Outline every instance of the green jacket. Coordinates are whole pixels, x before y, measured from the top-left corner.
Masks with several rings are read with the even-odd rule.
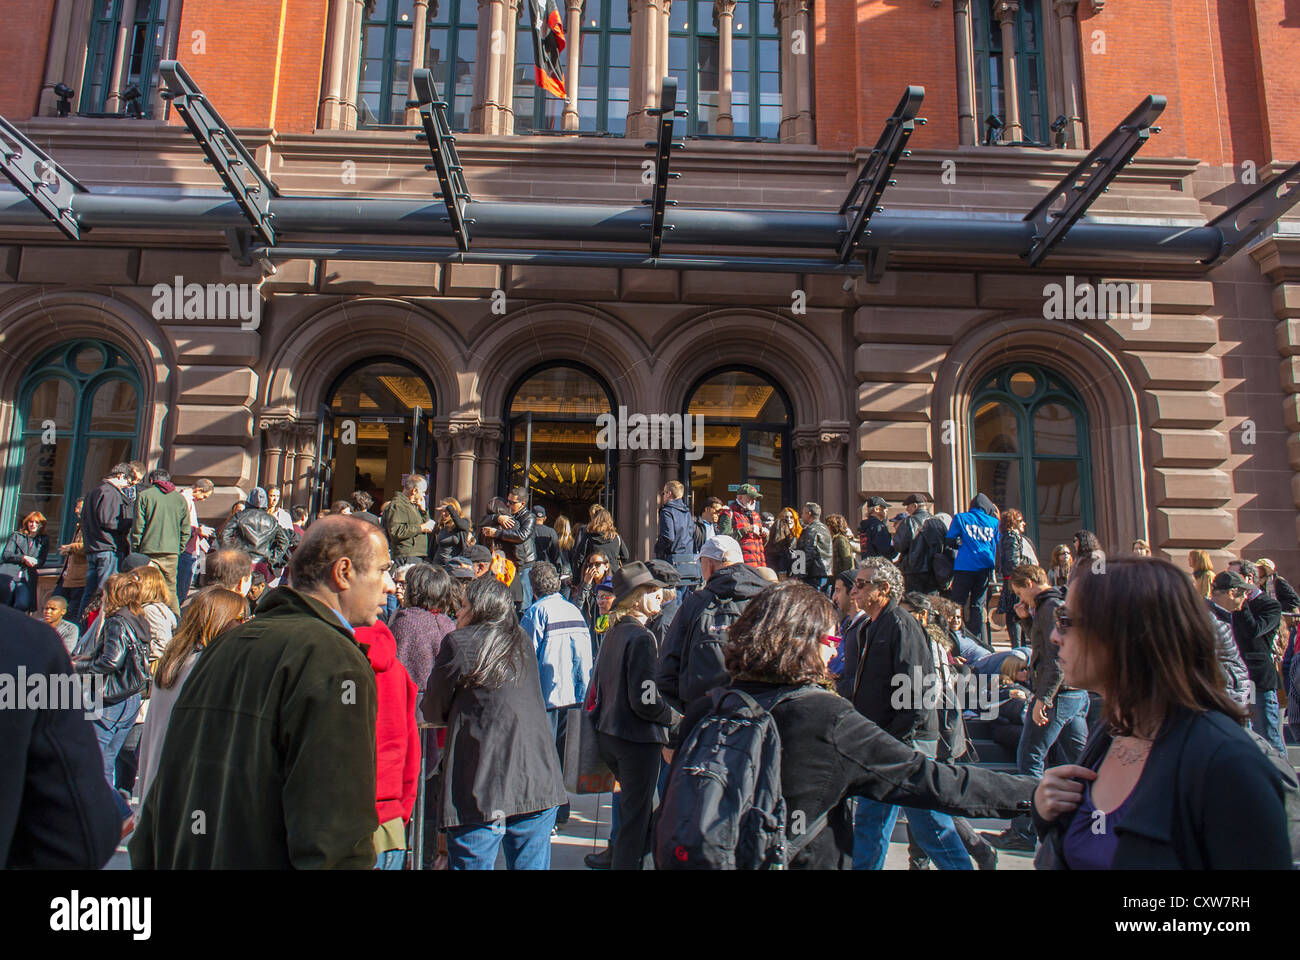
[[[215,638],[199,656],[173,707],[158,767],[129,847],[133,869],[209,869],[372,868],[376,860],[372,837],[378,826],[376,810],[376,682],[367,655],[332,609],[289,588],[281,586],[264,596],[254,619]]]
[[[150,555],[169,554],[175,555],[183,551],[189,540],[191,533],[188,502],[178,489],[165,493],[155,484],[151,484],[138,495],[134,521],[131,529],[130,542],[132,551]]]
[[[390,540],[392,559],[399,559],[409,557],[425,558],[428,554],[428,534],[420,528],[430,518],[424,508],[413,503],[403,493],[391,498],[380,520]]]

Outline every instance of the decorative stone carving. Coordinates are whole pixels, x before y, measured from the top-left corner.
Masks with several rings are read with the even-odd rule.
[[[846,450],[850,441],[850,436],[847,431],[833,430],[831,431],[823,431],[820,436],[820,442],[822,449],[822,466],[843,466]]]
[[[819,435],[809,434],[794,437],[793,444],[797,457],[799,469],[810,469],[815,467],[817,452],[821,442]]]

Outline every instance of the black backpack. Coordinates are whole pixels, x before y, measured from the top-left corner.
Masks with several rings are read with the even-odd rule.
[[[739,690],[720,688],[709,691],[714,710],[695,726],[674,758],[654,830],[654,856],[657,870],[711,869],[785,869],[821,831],[827,822],[829,810],[810,823],[796,822],[793,840],[787,834],[787,809],[781,786],[781,740],[771,711],[780,703],[818,690],[806,686],[757,699]]]
[[[680,672],[679,689],[683,702],[687,704],[713,687],[726,684],[728,680],[722,648],[730,628],[740,616],[748,600],[738,601],[729,597],[719,597],[705,587],[700,592],[708,595],[708,602],[688,629]]]

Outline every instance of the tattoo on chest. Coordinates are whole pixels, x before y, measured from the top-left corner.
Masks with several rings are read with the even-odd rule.
[[[1112,743],[1109,754],[1118,763],[1125,766],[1130,766],[1143,762],[1149,754],[1151,744],[1148,742],[1124,743],[1117,740]]]

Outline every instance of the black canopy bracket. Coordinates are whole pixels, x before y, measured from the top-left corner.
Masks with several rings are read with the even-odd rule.
[[[679,172],[669,172],[671,151],[685,149],[685,142],[672,140],[674,123],[676,117],[686,117],[688,112],[676,110],[677,82],[676,77],[666,76],[662,82],[660,107],[647,110],[648,115],[659,117],[657,141],[648,141],[645,146],[656,151],[652,197],[641,202],[652,207],[651,222],[645,226],[651,231],[650,251],[652,257],[659,257],[661,249],[664,231],[676,229],[673,225],[664,223],[666,205],[677,205],[677,201],[667,199],[668,180],[682,177]]]
[[[72,208],[73,195],[90,192],[49,156],[4,118],[0,116],[0,172],[70,239],[80,239],[81,227]]]
[[[1024,255],[1030,266],[1037,267],[1064,238],[1072,227],[1149,139],[1152,133],[1160,133],[1160,128],[1151,126],[1165,109],[1167,98],[1152,94],[1140,104],[1078,164],[1023,219],[1035,225],[1030,246]]]
[[[463,252],[471,249],[468,225],[475,222],[465,216],[466,206],[472,199],[463,176],[463,168],[456,149],[456,137],[452,134],[446,113],[449,104],[439,96],[431,69],[421,69],[414,72],[413,79],[416,98],[407,105],[418,108],[423,130],[416,138],[427,142],[432,156],[432,164],[426,164],[425,169],[436,172],[448,215],[445,220],[450,226],[458,247]]]
[[[275,231],[271,222],[276,215],[270,211],[270,200],[280,196],[279,190],[259,166],[251,153],[211,104],[180,63],[174,60],[163,60],[158,67],[167,89],[160,96],[171,101],[205,155],[205,162],[211,164],[234,201],[238,204],[256,235],[267,245],[275,244]]]
[[[905,147],[916,126],[925,124],[927,119],[916,117],[925,96],[924,86],[909,85],[894,112],[887,121],[876,146],[866,158],[851,189],[839,209],[840,215],[851,216],[841,234],[838,252],[840,263],[848,263],[860,246],[863,238],[869,234],[867,227],[873,215],[884,210],[879,203],[886,189],[897,182],[890,177],[900,158],[911,155]]]
[[[1211,266],[1216,266],[1242,250],[1300,201],[1300,161],[1263,184],[1210,222],[1208,226],[1218,228],[1223,236],[1223,245],[1217,257],[1202,262]]]

